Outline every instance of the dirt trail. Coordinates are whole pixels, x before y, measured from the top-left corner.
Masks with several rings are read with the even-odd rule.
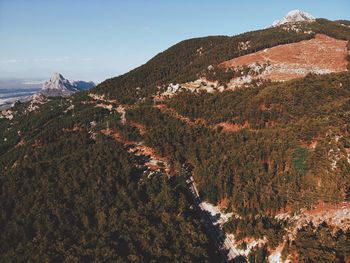
[[[137,122],[131,121],[128,122],[129,125],[134,127],[138,130],[141,135],[144,135],[146,133],[146,129],[145,125],[142,124]]]
[[[144,156],[149,159],[143,164],[151,171],[161,171],[163,168],[168,177],[169,175],[170,177],[171,171],[169,163],[169,159],[158,154],[156,150],[146,145],[141,141],[139,142],[126,140],[121,134],[118,130],[113,129],[105,129],[100,132],[106,136],[110,136],[116,141],[121,143],[128,148],[128,152],[132,153],[137,156]]]
[[[166,104],[161,104],[154,106],[157,108],[163,113],[167,114],[186,123],[187,124],[191,125],[195,125],[196,123],[189,118],[184,116],[179,113],[174,109],[173,108],[169,108]]]
[[[178,113],[175,109],[171,108],[170,108],[165,104],[159,104],[161,105],[156,105],[156,109],[157,107],[162,113],[167,114],[186,123],[186,124],[193,125],[203,125],[210,129],[215,130],[220,127],[226,132],[237,132],[243,129],[247,129],[251,131],[257,131],[259,130],[251,129],[249,124],[247,121],[243,124],[236,124],[228,122],[221,122],[217,124],[212,125],[208,125],[206,120],[201,118],[199,118],[195,120],[194,121],[189,118]]]
[[[246,121],[243,125],[239,124],[235,124],[227,122],[222,122],[215,125],[209,126],[213,129],[217,129],[215,128],[221,127],[224,131],[229,132],[237,132],[243,129],[253,130],[249,128],[250,126],[248,122]]]

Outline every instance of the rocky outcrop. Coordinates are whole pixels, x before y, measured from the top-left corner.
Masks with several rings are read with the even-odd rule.
[[[282,25],[289,23],[303,22],[308,21],[306,22],[311,22],[315,21],[315,17],[305,12],[298,10],[292,10],[284,17],[280,20],[278,20],[273,23],[273,27],[279,26]]]

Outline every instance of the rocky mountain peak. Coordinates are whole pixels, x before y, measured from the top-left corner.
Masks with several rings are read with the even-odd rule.
[[[55,89],[56,90],[62,90],[69,89],[71,84],[69,81],[70,80],[65,79],[60,73],[54,72],[56,73],[53,73],[49,80],[44,83],[42,89],[45,90]]]
[[[66,96],[78,91],[89,89],[95,86],[96,85],[92,82],[88,82],[79,80],[80,81],[68,81],[70,80],[64,78],[60,73],[56,72],[54,73],[53,73],[49,80],[44,82],[43,87],[42,85],[41,93],[47,96]]]
[[[56,72],[54,72],[51,77],[50,80],[52,81],[61,80],[65,80],[65,79],[60,73]]]
[[[280,20],[275,21],[273,24],[274,27],[282,25],[288,23],[293,23],[307,21],[311,21],[309,22],[315,21],[315,17],[308,13],[304,12],[300,10],[292,10],[284,17]]]

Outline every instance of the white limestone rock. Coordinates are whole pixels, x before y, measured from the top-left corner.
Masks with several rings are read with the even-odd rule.
[[[306,21],[311,22],[315,21],[316,18],[313,16],[305,12],[298,10],[292,10],[284,17],[280,20],[278,20],[273,23],[273,27],[275,27],[283,25],[289,23],[303,22]]]

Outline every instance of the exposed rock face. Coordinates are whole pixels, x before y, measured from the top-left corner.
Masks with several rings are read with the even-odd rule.
[[[310,22],[315,21],[315,17],[305,12],[298,10],[292,10],[284,17],[280,20],[275,21],[273,24],[274,27],[289,23],[293,23],[300,22],[308,21]]]
[[[251,69],[257,68],[257,65],[264,65],[252,75],[244,76],[239,79],[231,79],[232,84],[243,84],[238,81],[251,80],[257,78],[266,79],[270,79],[274,81],[284,81],[305,76],[309,73],[320,74],[325,74],[333,72],[339,72],[346,71],[348,62],[346,58],[348,54],[347,47],[347,41],[339,40],[332,38],[322,34],[317,34],[314,39],[274,47],[226,61],[220,64],[220,67],[238,69],[245,65]]]
[[[44,83],[40,92],[42,94],[46,96],[68,96],[78,91],[89,89],[95,86],[96,85],[92,82],[78,81],[68,81],[70,80],[64,78],[61,74],[57,73],[54,73],[49,80]]]
[[[34,111],[40,108],[40,105],[45,104],[48,100],[43,94],[39,93],[37,94],[35,94],[32,96],[31,97],[29,106],[27,107],[27,111],[30,112]]]

